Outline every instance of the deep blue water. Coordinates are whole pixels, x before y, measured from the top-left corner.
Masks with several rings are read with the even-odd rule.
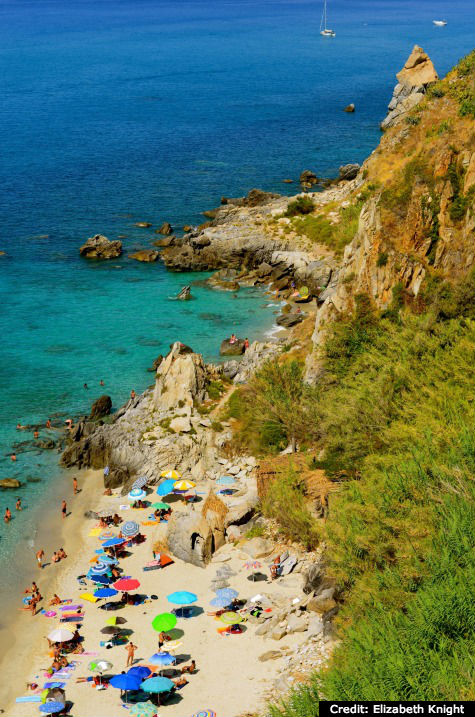
[[[148,246],[153,232],[133,227],[134,221],[147,220],[158,226],[166,219],[176,226],[201,222],[200,211],[217,205],[222,195],[239,196],[254,187],[290,193],[296,189],[281,182],[308,167],[323,176],[336,174],[339,164],[363,160],[379,141],[378,121],[383,117],[398,72],[415,42],[425,47],[441,75],[473,46],[473,0],[328,0],[329,24],[338,32],[334,40],[319,37],[321,0],[185,0],[20,0],[0,3],[0,86],[2,105],[0,132],[0,249],[8,253],[0,259],[0,376],[2,395],[0,414],[0,477],[33,475],[43,480],[20,489],[26,503],[39,505],[59,475],[56,455],[21,454],[15,467],[8,460],[12,442],[19,438],[14,425],[42,421],[53,412],[86,412],[103,379],[116,405],[152,381],[145,367],[177,337],[214,359],[221,337],[232,330],[251,339],[272,327],[274,309],[254,291],[241,291],[237,297],[197,287],[195,301],[185,304],[168,300],[190,277],[167,274],[161,265],[142,265],[124,259],[103,264],[89,264],[79,259],[77,249],[84,239],[99,231],[112,238],[125,233],[125,248]],[[0,551],[7,552],[15,541],[33,539],[31,512],[26,511],[9,526],[0,525]],[[447,18],[446,28],[433,27],[432,19]],[[341,111],[351,101],[357,105],[353,116]],[[7,494],[2,494],[1,511],[7,503]]]

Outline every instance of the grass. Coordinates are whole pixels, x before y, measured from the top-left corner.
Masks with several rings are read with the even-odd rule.
[[[339,213],[339,222],[333,223],[322,214],[316,215],[310,215],[293,220],[293,229],[299,235],[307,237],[310,241],[325,245],[338,255],[342,254],[345,247],[354,237],[358,229],[358,223],[361,210],[363,204],[363,200],[359,200],[354,204],[345,208],[340,208]]]

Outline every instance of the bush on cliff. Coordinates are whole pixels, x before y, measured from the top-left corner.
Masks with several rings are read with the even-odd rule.
[[[291,201],[288,205],[284,216],[289,217],[294,217],[294,216],[311,214],[315,207],[313,200],[307,196],[300,196],[295,200]]]

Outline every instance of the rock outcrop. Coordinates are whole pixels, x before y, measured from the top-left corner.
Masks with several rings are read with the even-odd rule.
[[[180,409],[185,413],[190,413],[195,401],[202,402],[206,395],[207,378],[205,365],[201,354],[192,353],[182,354],[182,344],[176,342],[167,357],[162,361],[157,370],[156,382],[153,394],[153,401],[158,410]]]
[[[12,489],[21,487],[21,482],[18,480],[14,478],[3,478],[5,479],[0,479],[0,488],[3,489]]]
[[[122,242],[118,240],[110,240],[106,237],[97,233],[96,235],[88,239],[79,249],[80,256],[90,259],[110,259],[119,257],[122,253]]]
[[[245,343],[243,339],[237,339],[235,342],[231,343],[229,338],[225,338],[221,343],[220,348],[220,355],[227,356],[242,355],[245,351]]]
[[[142,262],[149,263],[155,262],[159,257],[160,253],[157,251],[149,249],[143,249],[128,255],[129,258]]]
[[[89,418],[92,420],[100,419],[110,414],[112,409],[112,401],[109,395],[104,395],[95,400],[92,406]]]
[[[423,98],[428,86],[439,79],[432,62],[426,53],[419,46],[415,45],[403,68],[397,75],[398,83],[394,89],[392,98],[388,108],[388,114],[381,124],[383,130],[393,126],[401,121]]]

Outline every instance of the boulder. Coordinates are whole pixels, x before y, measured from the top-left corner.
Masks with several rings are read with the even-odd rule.
[[[355,112],[355,105],[352,103],[351,103],[345,107],[344,110],[344,111],[348,113],[352,113]]]
[[[152,223],[143,221],[138,221],[140,222],[135,222],[134,225],[135,226],[139,228],[150,228],[152,225]]]
[[[392,97],[388,107],[388,114],[381,124],[381,129],[384,130],[397,124],[423,99],[429,85],[437,81],[438,77],[432,62],[423,49],[416,45],[401,71],[396,75],[398,82],[394,89]]]
[[[164,222],[160,228],[156,230],[156,233],[164,235],[169,235],[173,233],[173,229],[170,223],[168,222]]]
[[[188,300],[192,298],[191,295],[191,287],[188,285],[181,289],[176,298],[180,300]]]
[[[279,650],[269,650],[264,653],[258,657],[258,661],[264,662],[277,659],[283,656],[281,651]],[[256,633],[257,635],[257,630]]]
[[[245,351],[245,345],[243,339],[238,339],[235,343],[231,344],[229,339],[226,339],[221,342],[220,349],[220,355],[228,356],[233,355],[242,355]]]
[[[192,246],[199,249],[199,248],[203,248],[209,246],[210,246],[211,242],[210,238],[205,235],[201,235],[191,240],[191,242]]]
[[[307,606],[307,610],[311,612],[315,612],[323,615],[332,610],[336,607],[337,603],[333,598],[334,588],[329,588],[324,590],[317,596],[313,597],[308,601]]]
[[[152,366],[147,369],[147,371],[156,373],[157,370],[163,360],[163,355],[160,354],[153,362]]]
[[[247,554],[256,559],[270,555],[273,549],[273,543],[264,538],[256,537],[248,540],[243,543],[242,548]]]
[[[122,253],[122,242],[118,240],[112,241],[102,235],[98,234],[89,238],[79,249],[80,256],[90,259],[109,259],[119,257]]]
[[[321,587],[323,582],[325,578],[323,565],[318,562],[310,565],[307,571],[304,576],[303,592],[306,594],[316,591]]]
[[[152,242],[154,246],[161,247],[169,247],[175,244],[176,238],[173,234],[169,236],[164,236],[163,238],[156,240]]]
[[[283,314],[277,317],[276,322],[278,325],[287,328],[291,327],[299,323],[303,320],[305,315],[302,313],[291,313],[289,314]]]
[[[5,489],[12,489],[21,487],[21,482],[18,480],[14,478],[3,478],[5,479],[0,479],[0,488]]]
[[[256,271],[257,275],[259,278],[263,278],[268,276],[272,273],[273,269],[271,265],[266,262],[263,262],[257,267]]]
[[[157,410],[167,410],[187,407],[192,408],[195,401],[200,403],[205,399],[207,378],[205,365],[201,354],[196,354],[183,344],[175,342],[168,356],[159,364],[153,396],[153,401]]]
[[[240,539],[242,534],[241,532],[241,528],[239,526],[235,525],[231,525],[226,528],[226,538],[230,541],[236,541]]]
[[[122,467],[115,468],[111,468],[108,475],[104,475],[104,487],[107,489],[114,489],[126,485],[130,479],[130,475],[128,470]]]
[[[306,621],[303,617],[299,617],[296,615],[292,614],[288,617],[287,624],[287,633],[303,632],[307,630],[307,625]]]
[[[339,181],[350,181],[356,177],[360,169],[360,165],[356,163],[352,163],[354,164],[349,164],[340,166],[339,171]]]
[[[128,255],[129,258],[134,259],[141,262],[150,263],[157,261],[160,254],[158,251],[150,249],[144,249]]]
[[[172,419],[170,423],[170,429],[177,433],[187,432],[191,431],[192,426],[190,421],[188,417],[184,416],[185,417],[177,417]]]
[[[223,374],[229,379],[233,379],[237,374],[239,370],[239,363],[235,360],[224,362],[223,367]]]
[[[318,181],[317,175],[312,171],[310,170],[304,170],[300,175],[300,176],[299,180],[301,184],[308,185],[312,185],[317,183]]]
[[[276,640],[277,641],[283,638],[286,634],[286,629],[285,627],[277,626],[272,630],[271,635],[272,639]]]
[[[186,513],[174,512],[168,523],[167,530],[167,543],[173,555],[186,562],[203,567],[210,561],[214,549],[220,545],[215,545],[215,539],[210,525],[199,512]]]
[[[308,626],[307,633],[309,637],[315,637],[323,633],[324,627],[324,622],[320,616],[315,615],[310,617]]]
[[[89,418],[92,420],[96,420],[104,417],[111,414],[112,406],[112,401],[109,395],[103,395],[96,400],[92,405],[90,414]]]

